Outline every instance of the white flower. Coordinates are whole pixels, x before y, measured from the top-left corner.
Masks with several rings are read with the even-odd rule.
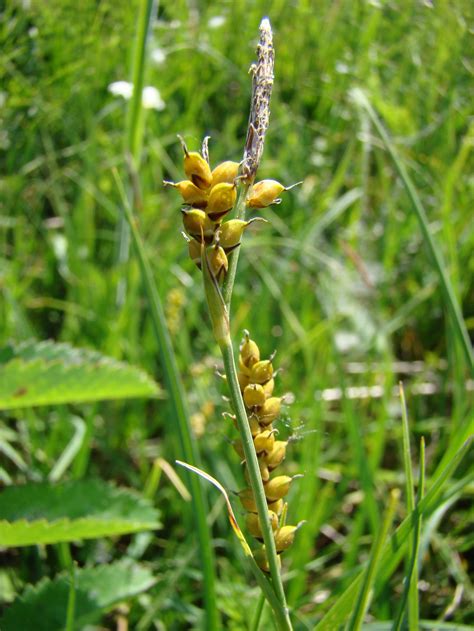
[[[112,95],[117,96],[122,96],[126,101],[130,99],[133,93],[133,84],[129,82],[125,81],[119,81],[111,83],[108,87],[108,90]]]
[[[160,93],[157,88],[150,86],[143,87],[142,96],[142,104],[145,109],[153,109],[160,111],[165,108],[165,104],[161,97]],[[110,84],[108,87],[108,91],[113,95],[122,97],[126,100],[129,100],[133,94],[133,84],[126,81],[118,81]]]
[[[143,89],[142,96],[142,104],[145,109],[154,109],[158,111],[162,111],[165,107],[165,104],[161,97],[160,93],[155,87],[151,86],[147,86]]]
[[[209,28],[214,29],[218,28],[224,24],[226,20],[224,16],[220,15],[212,17],[208,20],[208,24]]]
[[[164,49],[160,48],[157,48],[152,51],[151,56],[152,61],[157,65],[161,65],[165,62],[166,58],[166,53]]]

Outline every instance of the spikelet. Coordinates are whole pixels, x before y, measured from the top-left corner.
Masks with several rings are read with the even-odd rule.
[[[245,404],[259,466],[260,474],[264,487],[271,523],[274,533],[276,550],[278,554],[291,546],[298,526],[285,525],[287,506],[284,499],[294,478],[286,475],[277,475],[272,478],[272,473],[285,459],[288,442],[274,438],[277,431],[272,424],[279,418],[283,397],[272,396],[275,383],[272,359],[262,359],[259,347],[246,331],[240,347],[238,380]],[[239,498],[244,509],[247,513],[246,518],[247,529],[256,539],[261,540],[262,536],[255,499],[251,488],[247,467],[245,466],[244,473],[249,486],[239,493]],[[264,546],[255,552],[255,559],[262,570],[268,573],[268,563]],[[241,441],[234,441],[233,445],[245,465],[245,457]]]
[[[237,176],[239,171],[240,163],[231,161],[224,161],[214,168],[212,172],[212,188],[218,184],[223,183],[233,183]]]

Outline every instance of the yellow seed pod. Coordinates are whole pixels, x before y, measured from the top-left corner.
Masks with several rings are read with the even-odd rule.
[[[231,210],[235,203],[237,195],[236,184],[231,184],[224,182],[222,182],[214,186],[213,186],[209,193],[208,201],[206,211],[209,217],[214,221],[218,221]]]
[[[235,178],[237,177],[240,164],[236,162],[230,161],[224,161],[215,167],[212,173],[212,187],[220,183],[233,183]]]
[[[252,367],[250,373],[250,382],[253,383],[264,384],[272,378],[273,374],[273,368],[272,364],[270,360],[262,360],[256,362]]]
[[[254,208],[263,208],[268,206],[276,201],[279,194],[287,189],[282,184],[275,180],[267,179],[268,180],[263,180],[254,184],[247,199],[247,206]]]
[[[241,357],[239,354],[239,368],[240,372],[241,372],[249,377],[250,377],[251,372],[251,368],[247,367],[243,362]]]
[[[265,402],[265,394],[262,386],[258,384],[251,383],[245,387],[243,395],[244,400],[245,404],[248,408],[252,408],[256,406],[262,406]]]
[[[280,552],[288,548],[293,544],[296,532],[298,528],[297,526],[286,525],[278,529],[275,535],[275,543],[277,552]]]
[[[265,485],[265,493],[267,500],[271,501],[275,501],[284,497],[288,492],[293,478],[288,476],[282,475],[269,480]]]
[[[257,512],[256,504],[254,498],[251,488],[246,488],[239,492],[239,498],[244,509],[249,512]]]
[[[268,508],[274,512],[279,516],[281,515],[284,505],[284,500],[280,499],[273,502],[268,503]]]
[[[261,546],[263,547],[254,552],[254,557],[257,564],[264,573],[270,573],[270,568],[265,549],[265,546]],[[280,555],[277,555],[277,564],[278,568],[281,568],[281,559]]]
[[[282,397],[269,397],[262,406],[260,410],[258,410],[258,414],[260,422],[264,425],[268,425],[274,421],[279,415],[281,410],[281,405]]]
[[[270,477],[270,472],[264,460],[259,456],[258,460],[260,475],[264,483],[269,481]],[[251,485],[251,481],[247,466],[245,466],[244,472],[244,476],[247,482]]]
[[[215,226],[203,210],[197,209],[184,210],[183,208],[182,212],[184,228],[188,234],[199,242],[201,242],[203,236],[206,243],[210,243],[213,238],[215,230]]]
[[[261,428],[257,417],[253,414],[251,414],[248,419],[249,423],[250,430],[252,434],[253,437],[261,431]],[[237,430],[239,430],[239,426],[235,417],[233,420],[234,425]]]
[[[263,385],[264,390],[267,398],[271,397],[271,396],[273,392],[275,383],[274,378],[272,378],[264,384]]]
[[[184,160],[184,170],[188,179],[192,181],[198,188],[205,190],[211,186],[212,182],[212,174],[208,162],[197,152],[189,152],[184,142],[182,142],[184,153],[185,151]]]
[[[267,451],[266,455],[264,457],[266,463],[270,471],[271,471],[281,464],[285,457],[286,453],[287,441],[274,441],[274,445],[271,451]]]
[[[220,225],[219,232],[219,243],[227,252],[237,247],[240,243],[244,231],[250,222],[237,219],[232,219]]]
[[[207,256],[210,268],[217,281],[220,282],[223,280],[228,269],[228,260],[223,248],[222,248],[216,244],[207,249]]]
[[[238,375],[238,379],[241,392],[245,391],[246,386],[250,384],[248,375],[244,374],[243,372],[239,372]]]
[[[198,268],[201,268],[201,244],[194,239],[190,239],[188,242],[188,249],[191,260],[195,263]]]
[[[273,431],[265,430],[255,436],[254,440],[254,444],[256,453],[267,452],[272,452],[275,442],[274,433]],[[264,460],[268,467],[268,461],[264,455]]]
[[[196,208],[206,208],[208,196],[207,192],[199,188],[191,180],[185,180],[175,183],[164,180],[164,185],[176,188],[182,196],[184,202]]]
[[[250,368],[256,363],[260,360],[260,351],[258,346],[247,333],[240,347],[240,354],[239,358],[243,364],[246,368]],[[226,223],[231,223],[230,221]]]
[[[263,459],[258,457],[258,461],[260,473],[262,480],[264,483],[270,480],[270,472],[267,465]]]
[[[255,513],[247,513],[245,520],[246,526],[251,535],[258,539],[262,539],[262,534],[260,521],[258,515]],[[278,527],[278,516],[273,511],[269,511],[270,524],[274,532]]]

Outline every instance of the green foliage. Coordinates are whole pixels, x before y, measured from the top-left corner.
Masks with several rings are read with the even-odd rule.
[[[75,594],[74,629],[82,629],[86,624],[98,619],[102,613],[120,601],[128,599],[150,588],[156,582],[149,568],[127,561],[112,564],[89,568],[76,569],[74,578]],[[44,579],[34,586],[28,586],[20,597],[16,599],[0,619],[0,625],[3,631],[63,631],[65,627],[70,581],[69,574],[60,574],[54,580]]]
[[[55,485],[46,483],[21,485],[3,489],[0,493],[0,545],[7,547],[40,544],[48,544],[132,533],[159,527],[158,512],[145,500],[128,490],[116,488],[99,480],[78,480]]]
[[[29,341],[18,345],[11,344],[0,349],[0,369],[2,377],[0,384],[0,409],[18,408],[30,406],[85,402],[103,400],[156,395],[158,390],[156,384],[143,372],[135,368],[103,356],[97,352],[73,348],[67,344],[58,344],[50,341],[42,342]]]
[[[351,89],[362,88],[383,124],[426,212],[427,224],[438,245],[471,339],[474,329],[473,153],[471,40],[472,0],[409,3],[255,0],[216,3],[160,0],[158,17],[153,13],[144,83],[159,89],[166,108],[142,112],[143,142],[133,213],[163,306],[196,434],[191,446],[200,453],[202,467],[234,491],[245,486],[237,458],[227,443],[237,435],[220,413],[231,411],[221,397],[229,392],[213,372],[218,355],[204,307],[202,283],[180,237],[179,198],[160,182],[182,178],[182,154],[175,134],[182,134],[193,151],[209,133],[211,162],[241,158],[248,115],[249,75],[260,17],[269,15],[275,33],[275,83],[269,129],[259,177],[304,184],[286,195],[282,204],[261,212],[270,223],[250,226],[242,243],[232,307],[234,347],[246,327],[267,356],[277,349],[279,391],[294,394],[278,428],[283,439],[292,434],[285,464],[286,473],[306,472],[290,492],[288,520],[308,520],[283,562],[295,627],[311,630],[324,619],[331,630],[348,620],[361,583],[353,584],[369,556],[390,490],[406,488],[398,382],[405,382],[415,495],[421,436],[426,440],[426,486],[428,490],[472,431],[473,393],[446,299],[402,181],[369,116],[350,100]],[[0,347],[12,340],[51,339],[139,365],[165,385],[165,368],[135,254],[126,265],[117,264],[118,223],[123,203],[115,175],[126,185],[130,166],[124,157],[127,103],[106,89],[114,81],[129,80],[139,2],[53,0],[1,3],[0,34]],[[7,549],[2,556],[0,605],[3,610],[20,587],[68,568],[66,548],[79,565],[96,566],[101,559],[144,558],[161,582],[130,608],[129,627],[141,631],[160,626],[171,629],[203,627],[202,566],[197,562],[191,503],[184,500],[156,462],[164,459],[171,468],[181,449],[179,422],[168,397],[75,403],[74,408],[20,407],[20,395],[0,419],[0,481],[9,486],[33,480],[92,477],[139,489],[157,487],[166,537],[145,532],[123,538],[83,540],[80,545]],[[421,520],[419,567],[419,617],[426,628],[467,628],[471,623],[472,582],[465,571],[474,542],[471,533],[472,478],[466,483],[469,461],[466,456]],[[243,576],[240,548],[231,541],[227,519],[216,509],[208,512],[217,560],[222,626],[232,631],[251,627],[258,596],[250,576]],[[371,629],[390,629],[396,622],[415,545],[404,492],[395,520],[405,538],[395,555],[382,557],[368,614]],[[22,370],[16,393],[21,393],[31,368],[51,363],[44,357],[37,360],[12,359]],[[127,290],[119,307],[116,296],[124,278]],[[273,626],[265,607],[260,628]],[[7,365],[0,366],[0,393]]]

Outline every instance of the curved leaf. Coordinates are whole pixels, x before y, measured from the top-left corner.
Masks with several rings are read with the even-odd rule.
[[[49,341],[41,342],[29,341],[16,345],[11,344],[0,349],[0,409],[17,408],[31,406],[86,402],[108,399],[116,399],[156,395],[159,387],[148,375],[139,369],[106,357],[94,351],[74,348],[66,344],[60,344]]]
[[[158,512],[148,501],[128,490],[118,489],[99,480],[79,480],[56,485],[46,483],[26,485],[6,488],[0,494],[0,546],[7,547],[46,544],[130,533],[159,528]]]

